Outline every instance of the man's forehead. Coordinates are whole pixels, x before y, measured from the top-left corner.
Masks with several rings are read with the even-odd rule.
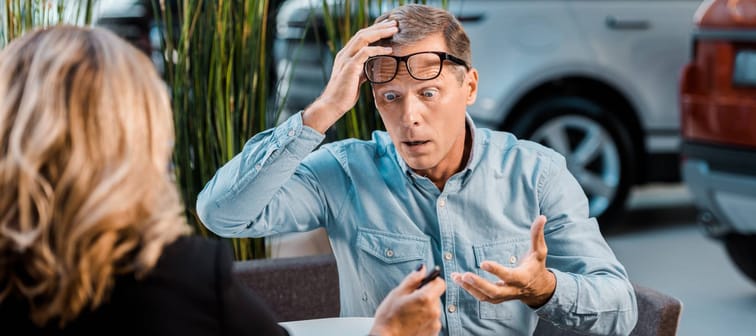
[[[398,56],[403,56],[417,52],[430,51],[435,51],[448,52],[448,48],[446,42],[441,33],[437,33],[406,43],[391,43],[390,45],[393,50],[391,55]]]
[[[387,83],[379,84],[371,84],[373,89],[378,92],[389,90],[397,90],[401,91],[408,90],[413,90],[433,86],[437,86],[442,85],[445,77],[449,75],[442,72],[437,78],[430,80],[418,80],[411,77],[405,70],[403,71],[400,70],[394,79]]]

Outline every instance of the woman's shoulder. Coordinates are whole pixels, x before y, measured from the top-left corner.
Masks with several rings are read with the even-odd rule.
[[[214,329],[219,327],[222,320],[221,307],[221,290],[224,284],[231,275],[231,253],[225,241],[186,235],[165,246],[157,263],[144,277],[136,277],[132,274],[125,274],[116,281],[110,301],[96,315],[102,320],[112,319],[117,324],[123,324],[124,320],[119,317],[125,312],[133,319],[140,320],[149,334],[211,335]],[[175,330],[167,332],[170,328],[176,329],[176,321],[188,321],[181,323],[181,332]],[[215,323],[207,324],[210,320]]]
[[[232,261],[232,255],[231,250],[226,241],[196,236],[182,236],[172,243],[164,247],[162,254],[155,267],[148,277],[153,278],[157,276],[170,276],[174,278],[194,279],[191,281],[196,282],[198,278],[208,277],[208,280],[215,280],[218,276],[223,277],[230,272]]]
[[[189,236],[182,236],[178,238],[173,242],[165,246],[157,264],[166,263],[185,262],[192,261],[194,263],[203,261],[212,262],[218,258],[218,254],[226,254],[230,259],[231,255],[226,242],[221,240],[202,237],[200,236],[193,235]]]

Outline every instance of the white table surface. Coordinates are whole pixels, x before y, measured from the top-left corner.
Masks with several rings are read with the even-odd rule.
[[[360,336],[367,335],[373,323],[373,317],[339,317],[335,318],[328,318],[294,321],[284,322],[278,323],[288,331],[291,336],[311,336],[334,335],[351,335]]]

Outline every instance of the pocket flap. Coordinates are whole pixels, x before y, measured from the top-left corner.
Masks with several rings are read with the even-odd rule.
[[[477,267],[481,267],[482,262],[487,260],[496,262],[507,267],[515,267],[520,264],[520,258],[525,256],[530,247],[530,239],[520,239],[518,240],[512,240],[493,242],[475,246],[473,247]]]
[[[385,232],[374,230],[358,228],[357,247],[371,255],[389,264],[409,261],[414,260],[424,260],[430,239],[427,237]]]

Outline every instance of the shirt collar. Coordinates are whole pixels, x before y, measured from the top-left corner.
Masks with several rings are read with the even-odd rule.
[[[485,140],[480,132],[476,132],[476,127],[470,115],[467,112],[465,116],[466,125],[470,131],[470,133],[472,140],[471,149],[467,164],[461,172],[465,181],[470,174],[477,166],[481,160],[480,153],[482,153]],[[397,162],[402,170],[408,178],[412,179],[419,176],[412,169],[408,167],[406,163],[394,147],[394,152]]]

